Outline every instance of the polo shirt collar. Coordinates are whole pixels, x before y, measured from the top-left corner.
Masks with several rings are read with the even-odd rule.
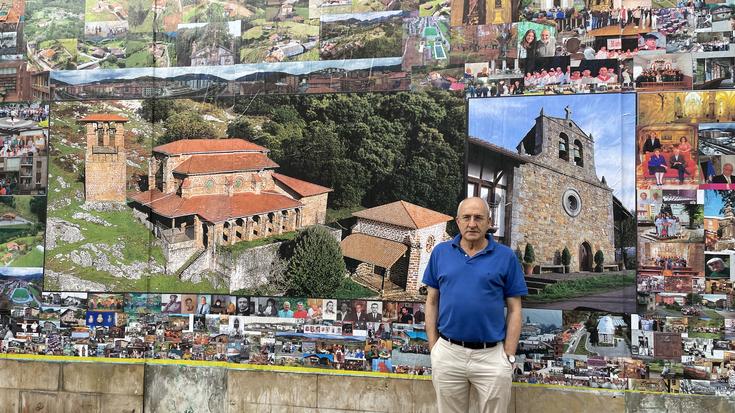
[[[485,253],[492,251],[495,247],[496,243],[493,238],[490,234],[486,234],[485,236],[488,241],[487,246],[481,251],[477,255]],[[452,242],[452,246],[462,250],[461,243],[460,245],[461,237],[460,233],[453,238]]]

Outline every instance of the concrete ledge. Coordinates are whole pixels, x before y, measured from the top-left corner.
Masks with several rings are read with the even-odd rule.
[[[318,407],[317,403],[318,379],[324,376],[309,374],[304,374],[239,370],[228,370],[227,381],[228,379],[227,394],[230,411],[249,411],[245,406],[257,404],[276,406],[308,407],[313,408]]]
[[[309,373],[293,373],[252,370],[153,364],[77,363],[58,363],[39,361],[21,361],[2,359],[0,363],[0,413],[16,413],[83,412],[95,413],[186,412],[193,412],[338,413],[358,412],[373,413],[397,412],[404,413],[433,413],[437,411],[434,389],[430,380]],[[611,412],[650,413],[666,411],[695,413],[735,411],[735,400],[722,397],[595,390],[583,388],[556,388],[516,383],[513,388],[509,413],[532,412],[552,413],[585,412]]]
[[[63,382],[62,390],[69,392],[80,392],[130,395],[144,395],[144,366],[128,364],[76,363],[64,363],[62,372]]]
[[[0,362],[0,388],[24,389],[33,390],[58,390],[59,386],[59,374],[61,367],[59,363],[21,361],[2,359]]]

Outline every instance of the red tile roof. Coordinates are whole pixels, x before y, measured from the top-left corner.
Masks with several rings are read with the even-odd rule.
[[[79,122],[126,122],[130,121],[127,118],[112,114],[98,113],[96,114],[89,114],[83,118],[79,119]]]
[[[269,169],[278,167],[279,165],[269,158],[265,153],[255,152],[250,153],[208,154],[194,155],[177,166],[173,171],[174,173],[187,175],[208,174]]]
[[[135,195],[132,199],[141,204],[149,207],[157,214],[170,218],[197,214],[205,220],[213,223],[225,221],[231,219],[267,213],[304,206],[301,202],[280,194],[270,192],[252,193],[241,193],[230,196],[226,195],[203,195],[184,199],[174,193],[164,194],[155,189]]]
[[[407,252],[407,246],[401,243],[360,233],[353,233],[340,242],[343,256],[372,264],[389,269],[399,259]]]
[[[420,229],[453,220],[453,217],[404,201],[397,201],[391,203],[353,213],[352,216],[414,229]]]
[[[201,153],[222,152],[240,152],[244,151],[257,152],[269,152],[266,148],[243,139],[185,139],[172,142],[155,147],[152,151],[170,155],[175,155]]]
[[[273,178],[285,185],[302,197],[317,195],[333,191],[333,189],[308,182],[294,178],[278,173],[272,173]]]

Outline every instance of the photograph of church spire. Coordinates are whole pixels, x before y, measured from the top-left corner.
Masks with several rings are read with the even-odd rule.
[[[635,308],[635,281],[634,270],[635,248],[634,204],[635,200],[634,167],[622,161],[633,155],[635,138],[635,97],[624,95],[578,95],[488,99],[470,99],[469,107],[468,195],[487,198],[492,210],[494,237],[516,251],[526,270],[530,304],[559,309],[591,308],[607,311],[629,311]],[[623,122],[607,122],[608,116],[616,116]]]
[[[324,223],[328,195],[331,189],[273,172],[279,165],[268,157],[269,150],[243,139],[187,139],[156,146],[149,161],[148,190],[133,196],[135,212],[163,243],[164,255],[167,259],[167,272],[176,272],[195,254],[207,251],[214,254],[215,245],[228,245],[298,230],[309,225]]]

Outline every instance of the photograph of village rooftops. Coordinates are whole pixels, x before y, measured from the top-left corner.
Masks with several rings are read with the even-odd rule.
[[[433,247],[457,233],[452,220],[458,200],[462,198],[464,145],[463,98],[435,90],[427,93],[408,94],[241,98],[205,103],[189,100],[58,102],[53,105],[47,245],[45,289],[59,291],[144,291],[229,293],[321,297],[424,300],[421,279]]]
[[[525,270],[529,294],[523,306],[541,308],[595,310],[617,312],[635,311],[635,175],[633,165],[622,160],[631,157],[635,138],[635,98],[629,95],[577,95],[516,98],[470,99],[468,112],[469,140],[467,179],[469,195],[486,197],[491,205],[495,238],[514,249]],[[607,115],[618,116],[623,122],[605,122]]]

